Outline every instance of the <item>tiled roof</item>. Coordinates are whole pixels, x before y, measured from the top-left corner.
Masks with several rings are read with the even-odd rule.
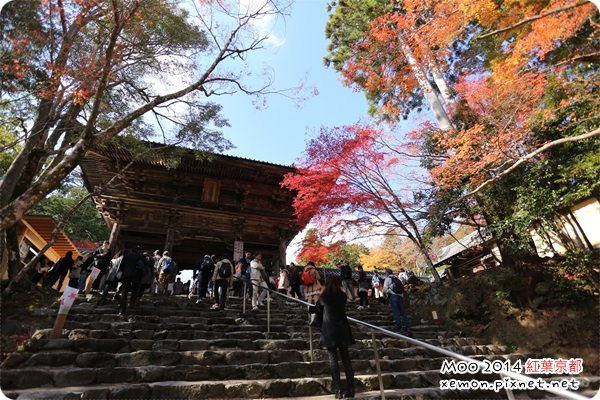
[[[24,222],[32,228],[44,241],[48,242],[51,240],[52,232],[56,226],[56,224],[52,217],[41,215],[28,215],[23,218]],[[71,251],[74,259],[80,254],[75,246],[62,230],[59,229],[56,240],[52,246],[52,249],[62,257],[69,251]]]

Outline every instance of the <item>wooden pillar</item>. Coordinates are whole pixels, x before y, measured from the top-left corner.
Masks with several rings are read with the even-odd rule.
[[[119,221],[115,221],[111,229],[110,235],[109,238],[109,248],[113,255],[114,254],[117,246],[117,242],[121,227],[121,223]]]
[[[163,251],[168,251],[171,256],[172,256],[173,245],[174,243],[175,232],[173,228],[169,227],[167,230],[167,232]]]

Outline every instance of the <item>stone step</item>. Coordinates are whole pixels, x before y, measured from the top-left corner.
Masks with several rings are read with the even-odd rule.
[[[172,315],[179,315],[184,316],[195,312],[202,311],[215,313],[219,312],[211,309],[212,301],[195,304],[189,301],[177,304],[162,304],[142,301],[135,310],[140,314],[167,316]],[[377,318],[391,318],[391,314],[388,306],[383,305],[367,309],[357,310],[352,304],[348,304],[347,309],[348,316],[368,318],[372,317]],[[286,304],[279,302],[271,302],[271,313],[276,316],[283,315],[287,315],[292,311],[296,314],[301,315],[307,313],[307,307],[302,305],[299,306]],[[92,302],[88,303],[84,302],[76,302],[72,309],[86,310],[89,312],[94,312],[94,310],[104,310],[109,309],[118,310],[118,305],[116,301],[110,301],[102,306],[97,306]],[[232,311],[239,312],[243,311],[241,302],[230,302],[227,303],[227,308]],[[251,305],[247,301],[247,312],[262,313],[266,313],[268,307],[262,306],[256,311],[251,310]],[[58,303],[50,309],[58,310]]]
[[[501,391],[497,393],[493,391],[460,391],[442,390],[438,387],[425,387],[423,388],[393,389],[388,389],[384,390],[386,399],[393,400],[418,400],[441,399],[506,399],[507,396],[505,391]],[[564,400],[564,397],[560,397],[549,392],[541,393],[527,391],[529,392],[513,392],[514,395],[517,400],[542,399],[553,400]],[[377,400],[381,399],[381,392],[378,390],[356,393],[355,399],[366,400]],[[330,400],[332,395],[321,395],[319,396],[294,397],[295,400]],[[581,390],[576,393],[590,399],[599,393],[594,390]],[[287,400],[293,398],[287,397],[282,397],[277,400]]]
[[[94,320],[90,322],[80,322],[67,319],[64,327],[69,330],[80,329],[105,330],[152,330],[156,331],[175,330],[208,330],[225,333],[243,331],[267,331],[267,324],[265,320],[260,324],[204,324],[166,323],[162,322],[158,323],[153,323],[123,319],[122,321],[114,322],[106,322]],[[418,330],[413,332],[413,337],[419,339],[431,339],[441,337],[447,338],[460,336],[458,332],[441,330],[435,331]],[[270,326],[271,332],[280,332],[309,330],[306,323],[296,325],[282,322],[277,324],[275,321]],[[390,330],[395,330],[394,326],[388,326],[384,325],[380,327]],[[383,337],[388,335],[377,332],[376,337]],[[358,331],[363,329],[353,326],[353,332]]]
[[[254,320],[261,321],[266,321],[267,316],[267,312],[249,312],[244,314],[233,311],[220,312],[211,310],[211,313],[205,312],[190,312],[183,316],[170,314],[166,315],[155,314],[151,315],[140,313],[136,309],[129,312],[129,317],[132,317],[139,321],[148,322],[197,323],[212,324],[216,323],[223,324],[232,324],[236,323],[236,319],[243,318],[250,321]],[[118,315],[118,309],[99,309],[94,312],[87,312],[91,310],[81,310],[73,309],[69,314],[69,319],[76,321],[84,321],[97,320],[110,322],[115,321],[121,321],[124,317]],[[293,325],[298,324],[306,324],[307,320],[307,316],[303,313],[293,315],[281,313],[271,313],[271,320],[278,322],[285,321]],[[356,318],[372,324],[378,324],[389,325],[393,324],[393,319],[388,315],[375,317],[375,316],[366,317],[362,316],[356,316]],[[425,330],[438,331],[443,328],[430,324],[413,324],[414,330]],[[55,315],[56,310],[52,310],[47,315]]]
[[[112,383],[83,386],[73,386],[58,388],[40,388],[20,390],[5,390],[4,394],[9,398],[26,399],[40,399],[44,398],[61,399],[175,399],[198,398],[237,398],[296,397],[322,395],[331,393],[331,378],[327,376],[318,377],[283,379],[267,379],[211,381],[196,380],[191,382],[178,380],[133,384],[116,384]],[[421,371],[382,373],[384,387],[390,389],[412,389],[419,387],[425,389],[422,393],[427,393],[430,388],[438,386],[442,377],[437,370]],[[373,392],[378,389],[378,376],[374,374],[356,374],[355,379],[356,392]],[[580,390],[597,390],[600,378],[596,377],[580,377]],[[466,393],[456,392],[454,398],[472,398]],[[43,384],[41,379],[38,386]]]
[[[77,340],[63,339],[43,339],[33,340],[26,344],[25,350],[29,352],[60,352],[71,351],[75,353],[96,352],[109,352],[119,354],[126,354],[138,351],[169,351],[177,353],[183,351],[224,351],[251,350],[256,352],[261,351],[288,351],[305,352],[309,350],[309,343],[303,339],[265,339],[253,340],[221,339],[209,340],[203,339],[185,340],[169,339],[159,340],[155,338],[151,339],[127,339],[123,338],[115,339],[82,338]],[[401,347],[380,347],[379,351],[382,357],[388,356],[392,358],[422,356],[441,357],[440,353],[417,346],[412,346],[406,343]],[[505,346],[491,345],[451,345],[442,347],[466,355],[496,355],[508,353],[509,349]],[[372,352],[370,341],[358,341],[350,350],[368,358],[368,352]],[[319,349],[318,342],[314,342],[315,351],[325,351]]]
[[[63,333],[66,339],[48,339],[52,329],[38,330],[25,345],[26,351],[10,354],[3,364],[1,374],[3,391],[11,398],[125,398],[177,399],[184,398],[241,398],[319,396],[330,393],[331,383],[327,351],[319,349],[319,331],[313,328],[314,362],[310,360],[306,306],[275,299],[270,303],[271,332],[267,333],[267,316],[266,307],[253,311],[247,302],[247,312],[243,315],[241,299],[230,298],[226,312],[211,309],[212,301],[196,303],[185,296],[145,296],[140,305],[126,317],[118,315],[118,304],[112,301],[101,307],[95,306],[97,295],[90,303],[79,297],[69,315]],[[451,378],[438,372],[446,356],[376,332],[383,380],[391,398],[481,398],[492,393],[439,391],[439,380]],[[416,338],[478,359],[523,360],[531,355],[510,352],[508,347],[486,344],[483,339],[460,337],[460,333],[430,324],[415,324],[412,330]],[[357,377],[357,390],[367,398],[379,396],[370,329],[352,325],[357,343],[350,348],[350,354]],[[357,310],[355,304],[349,302],[347,310],[349,316],[389,329],[394,327],[388,306],[376,303],[369,309]],[[45,317],[51,327],[57,312],[57,304],[49,308],[35,311],[39,317]],[[459,375],[456,379],[495,379],[488,375]],[[593,377],[583,388],[598,387]]]
[[[211,340],[223,338],[223,332],[202,330],[164,330],[160,331],[139,329],[135,330],[119,329],[105,330],[81,329],[63,330],[63,337],[73,341],[90,338],[97,339],[125,339],[130,340],[134,339],[157,340],[173,339],[178,340]],[[307,331],[293,332],[273,332],[269,333],[259,330],[229,331],[226,339],[235,339],[239,341],[248,340],[295,340],[308,341],[309,336]],[[426,339],[422,340],[433,345],[452,346],[484,345],[488,343],[485,340],[473,337],[440,337],[438,338]],[[47,340],[52,336],[53,329],[42,329],[35,332],[28,344],[32,348],[39,348],[47,343],[42,340]],[[383,336],[375,339],[378,347],[394,347],[405,348],[413,345],[404,340]],[[357,342],[372,345],[371,335],[359,330],[354,330],[353,335]],[[313,342],[318,343],[320,336],[319,331],[314,331],[313,336]]]
[[[243,380],[279,378],[296,378],[329,376],[329,361],[301,362],[282,362],[275,364],[265,364],[269,359],[247,359],[232,364],[233,358],[225,360],[223,365],[191,365],[187,364],[140,366],[118,366],[115,359],[107,353],[83,353],[73,359],[64,354],[60,362],[53,362],[51,369],[40,368],[45,361],[41,358],[31,359],[23,364],[19,369],[3,370],[2,375],[4,389],[24,389],[46,385],[57,386],[64,386],[112,383],[133,383],[178,380],[184,381],[232,379]],[[441,366],[444,359],[418,358],[408,358],[400,360],[380,360],[381,372],[414,372],[420,370],[438,370]],[[373,374],[377,372],[374,360],[354,360],[352,363],[355,374]],[[513,354],[504,356],[478,356],[477,359],[525,359],[525,354]],[[62,361],[70,363],[69,365],[61,365]],[[46,359],[50,354],[43,354]]]
[[[73,352],[46,352],[36,353],[21,361],[18,368],[6,369],[2,371],[2,388],[7,389],[24,389],[47,385],[66,386],[75,382],[80,385],[93,383],[155,381],[163,380],[256,379],[265,379],[273,377],[290,378],[324,375],[328,375],[328,356],[326,351],[314,351],[315,361],[309,362],[310,356],[309,352],[273,352],[215,351],[193,352],[143,351],[119,354],[96,352],[77,353]],[[441,367],[444,358],[425,358],[383,359],[379,363],[383,372],[415,371],[419,369],[434,370]],[[359,351],[354,350],[350,352],[356,372],[376,373],[375,362]],[[478,356],[477,359],[526,359],[524,354],[511,354],[509,355]],[[46,366],[53,366],[49,370]]]
[[[170,339],[162,332],[158,332],[146,339],[140,338],[110,338],[78,337],[74,339],[40,339],[30,340],[25,346],[25,350],[31,352],[61,350],[72,350],[77,352],[96,351],[109,351],[121,353],[129,351],[148,350],[166,350],[177,351],[200,350],[231,349],[256,350],[310,350],[310,344],[306,337],[294,338],[270,339],[259,338],[242,340],[235,337],[220,339]],[[471,340],[429,340],[430,343],[464,354],[499,354],[508,352],[508,347],[488,344],[468,344],[477,342]],[[378,342],[378,349],[384,350],[391,349],[403,349],[408,350],[421,348],[402,340],[391,339]],[[368,339],[357,340],[353,348],[358,350],[367,349],[373,349],[372,340]],[[313,346],[319,348],[319,341],[313,339]],[[426,349],[422,349],[425,354],[437,353]],[[139,333],[137,337],[145,337]]]

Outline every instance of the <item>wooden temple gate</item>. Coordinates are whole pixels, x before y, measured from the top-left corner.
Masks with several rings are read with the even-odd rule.
[[[199,257],[208,254],[233,256],[234,249],[262,253],[267,261],[271,261],[275,267],[285,262],[285,251],[290,241],[299,231],[293,212],[292,203],[295,194],[279,186],[284,175],[295,170],[290,167],[225,155],[212,154],[209,159],[199,159],[191,152],[181,148],[175,149],[182,154],[178,166],[171,168],[167,160],[155,155],[151,160],[132,160],[132,154],[125,149],[112,146],[101,151],[90,152],[80,164],[88,189],[101,188],[94,200],[103,217],[111,229],[111,246],[117,250],[140,244],[145,251],[169,250],[180,268],[191,268]],[[116,175],[116,179],[107,184]]]

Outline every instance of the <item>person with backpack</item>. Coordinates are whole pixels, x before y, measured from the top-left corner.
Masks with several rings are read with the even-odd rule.
[[[358,267],[358,296],[360,301],[358,309],[368,308],[369,306],[368,294],[369,286],[369,280],[366,275],[361,264]]]
[[[352,270],[347,262],[343,262],[340,266],[340,273],[342,285],[347,296],[353,301],[355,301],[355,295],[353,287]],[[347,294],[350,293],[350,295]]]
[[[304,298],[301,292],[300,288],[302,283],[301,278],[301,272],[299,267],[292,262],[289,267],[289,275],[290,295],[292,298],[295,294],[298,299],[303,300]]]
[[[318,306],[322,307],[323,311],[320,344],[328,350],[332,380],[332,388],[336,398],[354,398],[354,375],[349,353],[348,347],[355,343],[345,311],[347,296],[342,290],[340,280],[341,279],[334,275],[327,276],[326,285],[324,290],[318,301]],[[338,351],[345,369],[346,385],[346,390],[343,395],[341,389],[340,371],[338,361]]]
[[[165,294],[172,274],[175,270],[175,263],[169,255],[169,251],[164,251],[162,257],[159,262],[159,294]]]
[[[109,290],[111,290],[115,292],[113,300],[118,299],[120,300],[120,295],[118,289],[119,279],[118,279],[120,268],[120,264],[123,258],[119,251],[115,256],[110,262],[110,267],[108,271],[107,278],[106,282],[104,286],[100,301],[98,302],[98,306],[104,305],[108,296]]]
[[[154,261],[148,252],[143,252],[142,255],[144,265],[140,282],[140,286],[138,292],[138,301],[141,300],[143,295],[146,290],[151,288],[154,277]]]
[[[304,293],[306,301],[314,305],[318,300],[322,290],[322,285],[320,281],[320,275],[315,266],[314,262],[310,261],[307,264],[302,275],[302,279],[304,287]]]
[[[227,297],[227,293],[231,284],[233,277],[233,266],[226,256],[224,256],[220,261],[216,263],[212,279],[215,297],[215,303],[212,308],[217,308],[222,311],[224,311]]]
[[[251,263],[251,283],[253,288],[252,305],[252,310],[258,310],[258,306],[263,306],[263,301],[267,293],[265,289],[269,289],[266,280],[267,280],[264,267],[262,264],[262,254],[259,253]]]
[[[136,307],[138,299],[138,294],[140,283],[145,265],[145,261],[141,252],[141,248],[138,244],[134,249],[125,252],[119,266],[119,271],[117,274],[117,279],[119,279],[122,285],[121,289],[120,308],[119,315],[126,315],[127,309],[127,297],[131,291],[129,306],[132,309]]]
[[[246,288],[248,296],[252,298],[253,289],[251,283],[251,263],[253,259],[252,252],[246,250],[245,256],[238,261],[238,263],[241,263],[241,275],[243,279],[246,284]]]
[[[198,290],[198,304],[202,299],[206,298],[209,283],[212,278],[215,267],[214,263],[210,255],[206,254],[200,266]]]
[[[390,306],[395,324],[400,333],[406,335],[410,334],[410,322],[404,308],[402,296],[404,289],[402,282],[393,273],[391,269],[386,269],[386,278],[383,285],[383,291],[388,297]]]

